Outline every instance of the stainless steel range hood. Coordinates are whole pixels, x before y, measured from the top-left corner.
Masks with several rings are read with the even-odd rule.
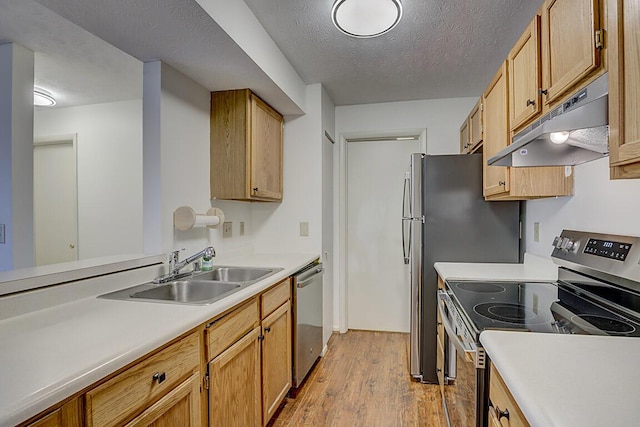
[[[560,105],[514,136],[510,145],[487,160],[488,165],[520,167],[576,165],[608,156],[608,75],[606,73],[569,97]]]

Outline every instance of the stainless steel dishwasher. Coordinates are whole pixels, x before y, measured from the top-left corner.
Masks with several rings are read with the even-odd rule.
[[[301,385],[309,371],[319,356],[322,350],[323,334],[323,284],[322,277],[324,270],[322,263],[312,263],[294,274],[292,283],[293,309],[293,388],[297,389]]]

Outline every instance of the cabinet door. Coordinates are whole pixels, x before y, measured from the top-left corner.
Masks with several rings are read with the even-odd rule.
[[[479,143],[483,141],[483,126],[482,115],[483,109],[482,98],[480,98],[474,107],[469,115],[468,121],[469,125],[469,152],[475,151],[478,147]]]
[[[175,426],[194,427],[199,427],[201,424],[200,407],[200,394],[199,373],[196,372],[189,378],[173,389],[158,401],[126,425],[126,427],[145,427],[149,426],[160,427],[171,427]]]
[[[609,66],[609,111],[610,133],[609,137],[611,174],[612,179],[629,178],[640,178],[640,20],[640,0],[608,0]]]
[[[266,425],[280,405],[291,387],[292,366],[291,347],[291,309],[288,301],[262,321],[264,339],[262,343],[262,366],[263,388],[263,424]]]
[[[556,100],[575,84],[600,65],[600,49],[596,47],[596,30],[599,30],[599,8],[598,0],[546,0],[543,9],[543,77],[544,81],[543,88],[546,92],[545,103],[549,104]]]
[[[539,40],[540,26],[540,16],[536,15],[508,56],[509,86],[509,107],[512,130],[516,129],[541,111],[541,106],[539,90],[541,88],[540,57],[540,44]]]
[[[283,121],[281,116],[265,103],[252,94],[251,99],[251,157],[250,161],[251,177],[250,184],[252,197],[263,198],[282,200],[282,143]]]
[[[28,427],[79,427],[82,425],[81,420],[81,407],[79,399],[74,399],[65,404],[61,407],[33,422],[28,424]]]
[[[211,426],[239,427],[262,426],[260,390],[260,348],[258,339],[260,335],[260,327],[256,327],[250,332],[208,364],[209,380],[209,422]]]
[[[483,95],[484,113],[484,147],[483,151],[484,189],[484,196],[486,197],[509,192],[509,168],[498,166],[487,166],[487,160],[509,144],[509,128],[508,113],[507,62],[504,62],[494,77]]]
[[[469,151],[469,122],[467,117],[463,123],[460,128],[460,152],[466,155]]]

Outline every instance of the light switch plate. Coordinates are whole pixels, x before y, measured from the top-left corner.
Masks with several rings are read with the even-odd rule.
[[[245,224],[242,220],[240,223],[239,230],[239,235],[242,236],[245,234]]]
[[[232,237],[232,222],[224,222],[223,225],[223,237],[225,238],[230,237],[228,238]]]
[[[309,236],[309,222],[300,222],[299,226],[300,230],[300,236],[306,237]]]
[[[0,224],[0,244],[5,244],[5,224]]]
[[[534,242],[539,242],[540,240],[540,223],[538,222],[534,222]]]

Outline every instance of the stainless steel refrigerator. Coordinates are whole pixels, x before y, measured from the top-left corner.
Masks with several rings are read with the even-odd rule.
[[[428,383],[437,383],[436,366],[437,343],[436,330],[437,314],[437,274],[434,268],[434,262],[517,262],[521,261],[520,216],[520,202],[514,201],[484,202],[482,183],[482,154],[460,155],[428,155],[417,153],[411,155],[409,171],[405,174],[402,224],[404,263],[410,265],[411,295],[410,348],[410,373],[414,379]]]

